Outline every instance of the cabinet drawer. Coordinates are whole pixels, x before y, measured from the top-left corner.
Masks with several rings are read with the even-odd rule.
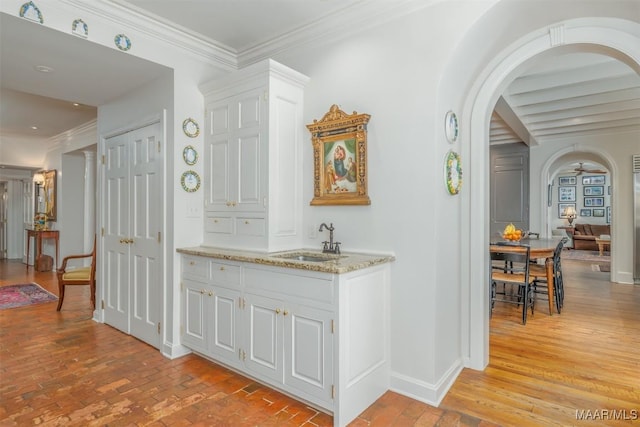
[[[209,259],[202,257],[187,255],[183,255],[182,260],[182,276],[186,278],[201,282],[208,282],[210,276],[209,265]]]
[[[236,265],[212,261],[211,264],[211,276],[213,284],[226,287],[236,288],[240,286],[241,280],[241,271],[240,266]]]
[[[266,226],[264,218],[240,217],[236,219],[236,229],[238,235],[253,236],[264,236],[266,231]]]
[[[233,223],[232,218],[228,217],[214,216],[207,216],[205,223],[205,231],[208,232],[227,234],[233,234]]]
[[[332,304],[334,296],[334,290],[333,281],[329,278],[310,276],[312,275],[300,275],[293,271],[287,272],[254,268],[244,268],[244,282],[247,289],[260,290],[272,293],[274,292],[292,297],[298,297]]]

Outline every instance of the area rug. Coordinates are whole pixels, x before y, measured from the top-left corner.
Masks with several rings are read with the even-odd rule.
[[[29,305],[49,302],[58,300],[57,296],[45,290],[39,285],[35,283],[28,284],[23,284],[4,286],[0,287],[0,309],[5,309],[21,307]]]
[[[610,264],[606,263],[608,264],[593,264],[591,265],[592,271],[609,272],[610,272]]]
[[[598,251],[578,250],[567,250],[563,250],[561,256],[563,260],[566,259],[572,260],[587,261],[594,263],[603,264],[610,262],[610,252],[605,252],[601,257]]]

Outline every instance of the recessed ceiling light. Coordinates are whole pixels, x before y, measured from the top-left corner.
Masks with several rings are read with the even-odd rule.
[[[30,129],[34,130],[38,130],[38,127],[34,125],[30,127],[32,128]]]
[[[34,67],[36,71],[38,71],[44,73],[51,73],[55,71],[52,67],[47,66],[43,65],[38,65]]]
[[[72,105],[76,107],[80,106],[80,104],[78,103],[73,103]]]

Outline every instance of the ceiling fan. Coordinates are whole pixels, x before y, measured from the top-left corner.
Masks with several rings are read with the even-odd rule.
[[[579,163],[579,167],[575,168],[574,170],[576,173],[577,171],[576,176],[578,176],[586,172],[587,173],[595,173],[600,174],[607,173],[607,171],[599,169],[588,169],[583,167],[583,162]]]

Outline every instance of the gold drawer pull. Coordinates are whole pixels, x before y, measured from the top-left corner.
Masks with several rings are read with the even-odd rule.
[[[246,219],[244,223],[248,225],[249,223],[248,219],[247,221]]]
[[[218,269],[221,271],[224,271],[225,270],[224,266],[222,266]]]

